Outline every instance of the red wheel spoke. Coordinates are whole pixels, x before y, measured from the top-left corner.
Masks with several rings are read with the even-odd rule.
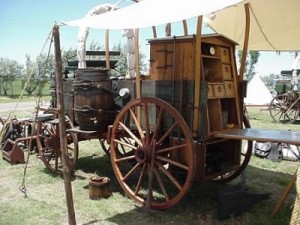
[[[153,142],[154,138],[158,137],[157,136],[158,131],[161,129],[161,124],[163,116],[163,109],[161,108],[160,107],[159,112],[157,116],[156,125],[155,123],[155,128],[151,142],[151,144],[155,144]]]
[[[140,175],[136,186],[135,189],[135,194],[139,194],[138,193],[140,189],[142,180],[144,176],[146,169],[146,164],[143,164],[143,167]]]
[[[169,163],[173,165],[181,168],[188,171],[189,170],[188,166],[185,165],[176,161],[170,159],[166,157],[161,156],[157,156],[156,158],[162,161]]]
[[[142,144],[140,140],[129,130],[131,129],[129,129],[121,122],[119,122],[119,124],[130,136],[132,138],[137,142],[139,146],[142,146]]]
[[[156,163],[161,171],[167,176],[178,189],[179,190],[183,189],[182,188],[182,187],[179,183],[174,177],[173,175],[168,172],[168,170],[166,170],[166,168],[159,163],[157,161]]]
[[[154,172],[156,177],[161,190],[162,190],[164,196],[167,202],[168,201],[170,200],[170,198],[168,194],[162,179],[157,169],[158,168],[154,168]]]
[[[149,117],[148,104],[146,103],[144,103],[144,112],[145,116],[146,132],[146,141],[145,141],[147,144],[150,143],[150,126]]]
[[[132,175],[133,171],[134,173],[140,165],[140,163],[136,163],[136,165],[123,177],[123,181],[126,181],[129,176]]]
[[[129,156],[128,156],[120,158],[114,160],[114,162],[118,162],[131,160],[135,158],[135,156],[133,155]]]
[[[170,127],[169,128],[167,131],[163,136],[157,143],[157,144],[161,144],[168,136],[169,138],[169,136],[174,128],[177,124],[177,122],[176,122]]]
[[[130,113],[135,124],[141,138],[142,139],[146,138],[145,137],[139,122],[138,121],[133,111],[131,110],[130,109]]]
[[[116,139],[116,140],[113,141],[123,146],[125,146],[129,147],[133,149],[137,149],[138,148],[132,145],[127,143],[128,142],[121,141]]]
[[[183,149],[188,145],[186,144],[180,144],[182,145],[177,145],[169,147],[164,148],[156,151],[156,154],[160,154],[174,151],[175,150],[180,150],[181,148]]]

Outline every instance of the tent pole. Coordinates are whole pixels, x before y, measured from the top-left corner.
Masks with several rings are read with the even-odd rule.
[[[72,191],[71,176],[71,172],[69,166],[69,160],[67,152],[67,143],[66,128],[64,111],[63,90],[62,62],[61,57],[60,45],[59,32],[59,28],[56,24],[53,28],[53,32],[55,52],[56,69],[55,74],[56,78],[57,94],[57,108],[59,117],[59,121],[60,139],[60,147],[62,151],[63,171],[64,182],[66,198],[68,213],[68,217],[69,225],[76,225],[75,212],[74,208]]]
[[[201,66],[202,68],[201,61],[202,63],[201,56],[201,46],[202,36],[201,38],[202,32],[202,16],[199,16],[197,22],[197,31],[196,35],[195,52],[195,63],[194,72],[195,83],[194,96],[194,104],[193,117],[192,122],[193,120],[193,125],[192,130],[193,136],[197,136],[198,125],[199,115],[200,95],[200,90],[201,70]]]
[[[243,81],[245,69],[247,53],[248,51],[249,36],[250,28],[250,16],[249,7],[249,3],[245,3],[247,4],[244,4],[245,14],[245,32],[243,48],[242,56],[241,61],[239,76],[239,82],[241,83]]]
[[[187,36],[188,34],[188,30],[187,21],[186,20],[182,20],[183,25],[184,35]]]
[[[141,97],[141,91],[140,76],[139,59],[139,29],[135,29],[135,64],[136,80],[136,97],[139,98]]]
[[[109,30],[105,30],[105,51],[106,67],[108,69],[110,69],[110,62],[109,57],[110,59],[109,50]]]

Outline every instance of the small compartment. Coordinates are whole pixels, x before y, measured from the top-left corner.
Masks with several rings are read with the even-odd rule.
[[[233,79],[231,65],[225,64],[222,65],[223,79],[226,80],[231,80]]]
[[[217,142],[219,143],[208,144],[206,149],[205,168],[205,175],[211,177],[220,175],[230,171],[234,169],[240,165],[240,161],[241,153],[240,155],[241,141],[239,140],[224,140],[226,141]]]
[[[226,126],[224,125],[224,129],[233,128],[238,126],[238,117],[236,108],[236,104],[235,99],[222,99],[220,100],[221,104],[221,108],[222,112],[227,112],[227,122]],[[225,122],[222,118],[222,124],[225,123]]]
[[[230,61],[230,52],[229,48],[221,47],[220,50],[221,61],[224,63],[230,63],[231,59]]]
[[[214,96],[213,91],[213,84],[208,84],[207,90],[208,94],[207,92],[207,97],[213,97]]]
[[[225,90],[226,96],[230,97],[234,97],[235,92],[234,89],[234,82],[232,81],[224,81]]]
[[[211,132],[221,131],[223,129],[222,124],[222,118],[221,111],[222,113],[220,101],[219,99],[212,99],[207,101],[208,117],[208,124]]]
[[[214,83],[213,86],[213,92],[215,97],[224,97],[225,95],[225,90],[224,83]]]
[[[223,81],[222,70],[220,60],[213,59],[203,58],[203,62],[204,76],[205,80],[206,80],[209,82],[219,82]]]
[[[215,45],[204,43],[206,44],[202,43],[201,50],[201,54],[205,56],[219,57],[220,56],[219,47]]]

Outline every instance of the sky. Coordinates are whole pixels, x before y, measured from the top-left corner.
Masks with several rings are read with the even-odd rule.
[[[59,24],[63,21],[78,19],[84,17],[88,11],[97,5],[105,3],[110,3],[115,4],[119,0],[0,0],[0,58],[8,58],[24,64],[26,60],[26,55],[29,55],[33,61],[39,54],[43,53],[47,54],[51,43],[47,40],[54,24]],[[280,70],[291,70],[294,58],[294,54],[287,52],[282,52],[278,54],[275,52],[261,52],[260,58],[255,70],[260,76],[266,76],[272,74],[280,74]],[[76,49],[78,28],[62,26],[60,29],[60,34],[61,48],[67,50],[70,48]],[[140,30],[140,44],[141,50],[147,57],[149,54],[149,49],[146,39],[152,38],[151,28]],[[87,47],[92,40],[104,45],[104,30],[91,29],[87,42]],[[110,45],[126,42],[126,38],[122,36],[122,31],[110,31]],[[182,35],[182,31],[177,28],[173,26],[173,35]],[[120,6],[123,7],[133,2],[129,0],[124,0]],[[162,37],[163,33],[163,29],[158,29],[158,36]],[[188,26],[193,26],[194,22],[190,21]],[[194,27],[189,30],[192,31]]]

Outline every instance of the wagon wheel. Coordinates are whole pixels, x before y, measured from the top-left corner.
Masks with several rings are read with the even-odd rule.
[[[298,104],[294,104],[294,99],[291,95],[287,94],[282,94],[274,97],[271,102],[269,108],[269,112],[274,122],[278,122],[282,120],[288,120],[293,123],[297,118],[299,114]]]
[[[237,168],[231,171],[221,175],[214,179],[212,180],[214,181],[222,183],[225,183],[231,181],[240,175],[245,169],[249,162],[252,155],[253,143],[253,141],[247,141],[246,150],[243,145],[242,147],[243,149],[241,152],[241,157],[240,166]],[[251,128],[250,123],[246,115],[244,113],[243,116],[243,124],[245,128]]]
[[[129,154],[131,154],[132,153],[127,151],[129,150],[125,148],[123,144],[121,144],[115,143],[115,150],[117,155],[121,156],[125,156]],[[125,143],[130,144],[132,144],[134,140],[126,133],[119,130],[117,134],[119,140],[120,140]],[[101,147],[108,156],[110,156],[110,145],[107,140],[106,138],[101,138],[99,139]],[[137,146],[136,142],[135,145]]]
[[[62,162],[62,152],[61,148],[59,124],[58,118],[58,114],[55,109],[50,109],[43,112],[46,114],[53,114],[55,118],[51,120],[38,123],[37,130],[37,144],[39,155],[41,159],[49,170],[57,174],[62,174],[63,167]],[[69,165],[69,169],[71,172],[74,168],[78,158],[78,143],[77,136],[74,132],[70,132],[67,130],[74,127],[69,117],[65,116],[67,137],[67,146]]]
[[[299,97],[298,99],[293,95],[289,95],[288,101],[287,103],[287,107],[288,107],[285,114],[285,118],[291,122],[291,123],[295,123],[299,115]]]
[[[99,140],[101,148],[102,148],[105,153],[109,156],[110,156],[110,145],[108,143],[106,138],[100,138]]]
[[[118,180],[124,191],[135,201],[139,204],[148,208],[157,209],[166,209],[174,205],[181,200],[186,193],[193,182],[195,162],[195,153],[193,147],[193,141],[190,130],[181,115],[169,104],[161,100],[149,97],[136,99],[124,106],[114,121],[111,138],[111,158],[113,169]],[[124,148],[125,152],[119,154],[120,145]]]

